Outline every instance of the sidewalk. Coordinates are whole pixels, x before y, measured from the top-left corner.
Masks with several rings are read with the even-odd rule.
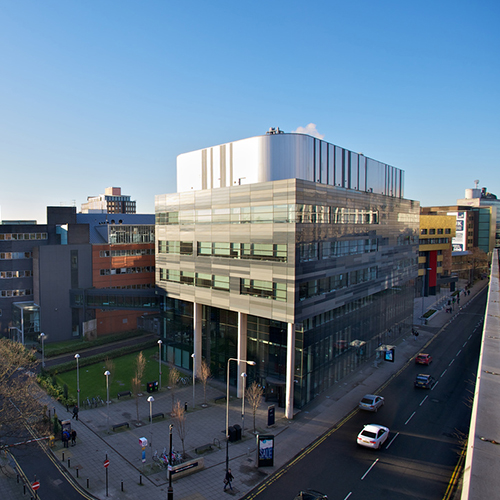
[[[288,462],[304,448],[327,431],[355,408],[363,395],[374,392],[426,345],[439,330],[459,313],[459,307],[455,307],[454,313],[450,314],[443,309],[432,316],[424,326],[416,325],[420,334],[415,340],[410,333],[397,344],[394,364],[381,362],[376,366],[373,359],[317,397],[290,421],[284,418],[283,408],[276,408],[276,425],[267,429],[267,403],[263,402],[256,415],[256,427],[259,432],[275,436],[275,454],[274,467],[256,469],[255,442],[251,409],[246,405],[244,435],[241,441],[229,444],[230,467],[234,476],[233,491],[223,492],[223,480],[225,472],[225,431],[226,407],[225,400],[215,403],[215,398],[225,395],[225,386],[214,384],[207,388],[207,408],[202,408],[203,390],[201,385],[196,385],[196,407],[193,411],[193,386],[185,386],[175,391],[175,398],[188,405],[185,450],[193,458],[204,457],[204,470],[173,481],[174,499],[179,500],[218,500],[224,493],[239,499]],[[52,451],[62,465],[79,485],[94,497],[103,500],[107,498],[129,499],[146,498],[153,500],[167,498],[168,481],[166,470],[155,468],[151,456],[155,449],[160,453],[169,446],[169,429],[172,400],[170,390],[164,389],[154,395],[152,414],[165,413],[165,419],[157,418],[150,424],[148,394],[138,399],[140,420],[145,424],[137,428],[131,423],[137,419],[136,401],[127,397],[109,404],[109,426],[128,421],[131,427],[109,432],[107,407],[79,411],[79,421],[71,420],[72,426],[78,433],[76,447],[63,448],[59,440]],[[22,484],[16,484],[16,476],[9,478],[0,472],[0,497],[16,500],[24,498]],[[241,424],[241,399],[231,398],[229,409],[229,425]],[[487,280],[476,282],[469,296],[461,296],[462,310],[488,284]],[[146,437],[149,442],[152,434],[152,447],[146,449],[146,464],[142,463],[139,437]],[[51,402],[61,420],[71,419],[72,414],[59,404]],[[106,494],[104,459],[110,460],[108,498]],[[175,427],[173,433],[173,446],[176,451],[182,451],[182,444]],[[194,450],[212,443],[214,451],[198,455]],[[416,298],[415,307],[421,314],[422,298]],[[43,500],[43,480],[39,493]],[[430,308],[433,297],[427,297]]]

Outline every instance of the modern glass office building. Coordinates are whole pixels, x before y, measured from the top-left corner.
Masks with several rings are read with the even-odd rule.
[[[383,344],[389,344],[412,327],[414,281],[417,275],[419,203],[403,198],[403,171],[307,135],[268,133],[268,134],[181,155],[177,160],[178,193],[156,196],[156,286],[163,299],[162,316],[163,358],[179,367],[195,369],[204,357],[210,364],[213,376],[224,380],[229,358],[256,361],[255,367],[236,362],[230,364],[230,382],[236,385],[241,396],[244,379],[240,374],[247,371],[249,381],[256,380],[266,386],[266,395],[284,406],[288,418],[293,417],[293,407],[302,407],[318,394],[354,370]]]

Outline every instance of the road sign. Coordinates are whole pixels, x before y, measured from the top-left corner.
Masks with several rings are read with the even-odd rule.
[[[40,487],[40,482],[38,481],[34,481],[36,482],[32,483],[32,489],[35,491],[39,489]]]
[[[106,459],[104,462],[104,467],[107,468],[108,468],[110,463],[109,460]]]

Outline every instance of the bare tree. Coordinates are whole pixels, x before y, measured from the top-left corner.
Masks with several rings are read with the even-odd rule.
[[[261,385],[258,384],[254,381],[251,386],[246,389],[245,396],[252,409],[253,415],[253,420],[254,434],[256,431],[256,413],[261,403],[262,397],[264,393],[264,390]]]
[[[136,369],[135,376],[131,379],[132,388],[132,392],[134,396],[136,405],[137,418],[137,422],[139,422],[139,397],[142,396],[142,379],[144,372],[146,361],[142,351],[136,356]]]
[[[211,372],[210,367],[206,360],[202,360],[198,369],[197,376],[201,382],[203,386],[204,396],[204,403],[205,407],[207,405],[206,398],[206,392],[207,384],[209,380],[211,377]]]
[[[174,409],[174,403],[175,391],[180,379],[180,374],[178,370],[174,367],[172,365],[169,370],[168,383],[170,390],[171,388],[172,406],[172,412]]]
[[[187,431],[185,409],[181,404],[179,400],[177,400],[174,406],[172,413],[172,418],[174,422],[174,426],[177,431],[182,444],[182,453],[183,459],[185,456],[185,445],[184,443]]]
[[[36,367],[38,362],[30,352],[21,344],[5,338],[0,338],[0,438],[17,434],[22,431],[23,426],[19,425],[20,421],[44,435],[48,432],[49,428],[43,406],[39,401],[40,396],[42,395],[35,376]]]
[[[139,395],[141,392],[141,384],[136,375],[135,377],[133,377],[131,381],[132,387],[132,391],[135,401],[136,404],[137,422],[139,422]]]
[[[110,372],[109,381],[109,385],[111,386],[115,373],[115,364],[112,358],[106,357],[105,362],[105,369]]]

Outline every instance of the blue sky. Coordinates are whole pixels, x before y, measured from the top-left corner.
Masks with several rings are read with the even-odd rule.
[[[499,39],[500,3],[496,1],[315,1],[235,1],[99,0],[74,1],[68,0],[0,0],[0,202],[2,219],[34,219],[45,223],[46,205],[81,205],[89,195],[102,194],[107,186],[121,186],[123,194],[131,195],[140,213],[154,213],[154,195],[176,192],[176,157],[181,153],[265,133],[272,126],[290,132],[312,123],[325,140],[405,170],[405,197],[420,201],[423,206],[453,204],[476,180],[500,197],[500,48]]]

